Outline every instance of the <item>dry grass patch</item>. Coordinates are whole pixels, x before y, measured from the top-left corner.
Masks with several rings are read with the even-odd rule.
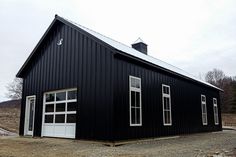
[[[222,124],[226,126],[236,126],[236,114],[228,114],[222,113]]]
[[[14,107],[0,107],[0,128],[2,128],[12,132],[17,133],[19,132],[19,128],[20,114],[20,108]]]

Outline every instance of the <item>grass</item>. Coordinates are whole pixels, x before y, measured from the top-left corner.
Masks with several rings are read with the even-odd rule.
[[[223,113],[222,116],[222,124],[226,126],[236,126],[236,114],[229,114]]]

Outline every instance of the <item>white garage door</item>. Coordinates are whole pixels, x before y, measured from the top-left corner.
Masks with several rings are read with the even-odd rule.
[[[65,90],[62,90],[58,91],[48,92],[44,94],[43,115],[42,132],[42,136],[53,137],[74,138],[75,138],[76,120],[76,116],[77,96],[77,90],[75,89],[69,89]]]

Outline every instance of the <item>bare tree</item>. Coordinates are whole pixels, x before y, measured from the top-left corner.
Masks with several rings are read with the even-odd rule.
[[[6,87],[8,91],[8,93],[6,93],[6,96],[11,99],[13,100],[17,99],[21,99],[22,95],[22,88],[23,80],[19,78],[16,78],[12,81],[14,82],[9,83]]]
[[[235,76],[231,78],[234,80],[232,81],[236,82],[236,76]]]
[[[200,73],[199,71],[198,76],[198,77],[200,80],[204,80],[205,74],[204,73]]]
[[[221,81],[222,83],[220,84],[222,84],[220,88],[224,90],[224,91],[225,92],[221,93],[221,97],[222,107],[223,112],[230,112],[231,110],[232,103],[233,97],[233,89],[232,84],[233,82],[231,77],[226,77]]]
[[[210,83],[221,88],[222,88],[223,84],[223,81],[225,77],[225,75],[223,71],[218,69],[213,69],[213,71],[211,71],[207,72],[206,77],[205,75],[205,80]]]

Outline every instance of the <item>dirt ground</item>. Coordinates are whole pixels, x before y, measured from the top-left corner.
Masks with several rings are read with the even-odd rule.
[[[229,156],[231,157],[236,156],[236,131],[222,131],[224,132],[196,134],[185,136],[181,136],[180,138],[163,140],[157,140],[146,142],[141,142],[130,144],[123,145],[116,147],[109,147],[102,144],[93,144],[76,140],[61,139],[49,138],[34,138],[12,137],[8,137],[0,136],[0,157],[43,157],[50,156],[48,157],[72,156],[85,157],[89,156],[94,157],[106,157],[110,156],[115,157],[153,157],[160,156],[167,157],[171,156],[180,157],[202,156],[213,157]],[[0,128],[1,128],[17,133],[19,129],[19,125],[20,109],[15,107],[6,108],[0,108]],[[223,124],[236,124],[236,114],[222,114]]]
[[[173,156],[178,157],[204,156],[213,157],[232,156],[230,157],[236,156],[236,131],[229,130],[227,131],[210,133],[192,134],[194,135],[181,136],[178,138],[167,139],[157,140],[157,139],[149,141],[132,143],[133,144],[127,144],[115,147],[110,147],[99,143],[95,143],[95,144],[78,140],[47,138],[7,137],[0,137],[0,157],[47,157],[64,157],[68,156],[75,157],[88,157],[86,156],[95,157],[152,157],[161,156],[166,157]]]

